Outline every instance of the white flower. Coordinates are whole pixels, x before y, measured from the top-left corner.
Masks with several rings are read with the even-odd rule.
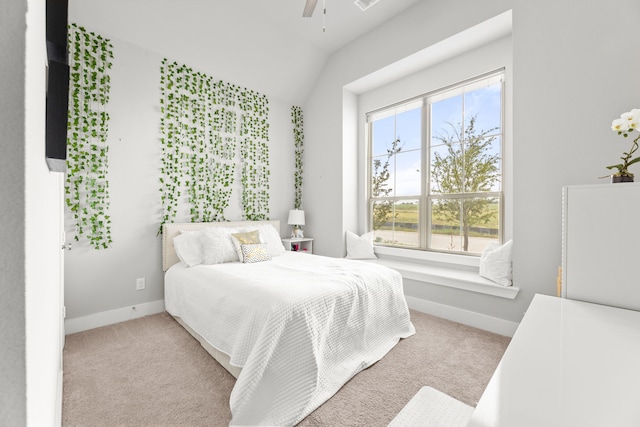
[[[620,114],[620,118],[627,123],[626,128],[630,131],[637,128],[640,123],[640,110],[635,108],[627,113]]]
[[[628,113],[631,115],[632,119],[631,118],[632,126],[631,128],[636,129],[640,131],[640,109],[633,109]]]
[[[616,119],[612,121],[611,129],[616,132],[622,132],[628,128],[624,127],[628,124],[625,120],[621,119]]]
[[[627,133],[631,132],[636,129],[640,131],[640,109],[632,109],[631,111],[621,114],[620,118],[613,120],[611,128],[614,131],[627,136]]]

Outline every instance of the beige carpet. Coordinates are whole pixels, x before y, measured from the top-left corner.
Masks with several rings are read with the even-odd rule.
[[[226,426],[231,418],[228,401],[235,380],[179,325],[166,312],[114,325],[67,336],[64,354],[63,426]],[[416,335],[402,341],[375,365],[357,375],[332,398],[301,422],[299,426],[386,426],[422,386],[428,385],[468,404],[475,406],[509,342],[508,338],[417,312],[411,311],[411,318],[417,330]]]

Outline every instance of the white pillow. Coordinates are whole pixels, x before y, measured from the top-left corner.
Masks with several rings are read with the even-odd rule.
[[[239,261],[239,259],[230,235],[239,231],[239,229],[231,227],[208,227],[200,232],[200,241],[202,246],[203,258],[202,263],[208,265]]]
[[[278,232],[275,227],[271,224],[262,224],[255,227],[259,232],[260,239],[262,243],[266,243],[269,253],[272,257],[284,254],[286,251],[282,242],[282,240]],[[250,229],[254,229],[252,226]]]
[[[511,256],[513,241],[510,240],[502,245],[496,242],[490,242],[481,254],[480,263],[479,274],[483,277],[503,286],[512,286],[512,265]]]
[[[198,236],[199,232],[195,231],[189,232],[181,231],[181,233],[173,238],[174,247],[177,255],[180,260],[185,266],[190,267],[201,264],[203,261],[203,256],[202,247]]]
[[[346,259],[377,259],[373,249],[373,231],[359,236],[349,231],[346,231],[346,244],[347,252]]]

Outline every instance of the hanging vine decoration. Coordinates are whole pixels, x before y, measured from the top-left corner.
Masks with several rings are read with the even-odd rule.
[[[303,199],[302,195],[303,177],[303,160],[304,146],[303,115],[302,108],[297,106],[291,106],[291,114],[293,126],[294,146],[295,161],[294,182],[295,197],[294,198],[294,209],[302,209],[302,203]]]
[[[72,22],[69,26],[68,46],[71,70],[70,75],[70,102],[68,126],[67,167],[65,190],[65,201],[73,216],[76,227],[75,241],[80,241],[80,236],[85,236],[91,246],[96,249],[107,249],[111,244],[111,219],[109,215],[109,184],[107,179],[108,167],[108,147],[107,142],[110,117],[105,108],[109,101],[110,87],[110,77],[107,71],[112,68],[113,46],[109,40]]]
[[[224,88],[203,73],[195,72],[190,68],[175,62],[171,63],[165,57],[161,66],[161,131],[162,135],[161,197],[164,211],[162,223],[169,222],[176,218],[183,191],[188,196],[186,201],[190,204],[189,215],[192,222],[225,221],[224,211],[228,205],[234,178],[235,165],[228,152],[235,152],[235,146],[228,147],[228,137],[223,137],[230,124],[221,125],[221,118],[233,123],[233,118],[223,110],[213,111]]]
[[[175,220],[183,203],[189,203],[189,215],[192,222],[226,221],[224,213],[229,204],[236,173],[238,138],[242,138],[240,150],[241,180],[243,187],[243,207],[245,218],[265,218],[268,211],[268,132],[266,98],[222,81],[214,81],[212,77],[175,62],[169,63],[165,57],[161,64],[161,126],[162,160],[160,181],[163,210],[162,224]],[[245,99],[248,92],[252,97]],[[246,156],[242,153],[254,153]]]
[[[211,136],[209,142],[213,141],[213,149],[210,164],[214,165],[214,174],[211,179],[218,180],[221,184],[212,193],[212,209],[216,212],[221,214],[212,218],[216,221],[225,220],[224,210],[228,207],[232,191],[232,185],[235,181],[236,165],[237,133],[237,115],[234,109],[236,102],[236,91],[232,86],[220,81],[216,82],[208,76],[210,86],[207,113],[212,117]]]
[[[243,188],[242,195],[242,203],[244,214],[244,219],[253,221],[268,219],[269,207],[269,181],[270,171],[269,167],[268,134],[269,125],[267,120],[269,111],[267,98],[263,95],[245,89],[240,94],[240,107],[242,114],[240,129],[241,139],[240,143],[241,161],[242,168],[241,173],[241,180]]]
[[[160,107],[161,111],[160,127],[161,133],[161,161],[162,161],[160,182],[161,186],[161,198],[163,209],[163,217],[161,223],[169,222],[176,217],[178,208],[178,201],[180,194],[182,171],[180,167],[181,159],[180,152],[179,123],[177,119],[181,113],[175,93],[175,67],[169,67],[166,58],[161,63],[160,83],[161,89]]]

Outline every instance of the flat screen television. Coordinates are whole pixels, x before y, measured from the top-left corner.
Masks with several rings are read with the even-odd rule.
[[[69,72],[67,48],[67,28],[68,0],[47,0],[46,7],[46,36],[48,65],[47,71],[45,154],[48,166],[51,171],[66,172],[67,138],[68,104],[69,88]]]

